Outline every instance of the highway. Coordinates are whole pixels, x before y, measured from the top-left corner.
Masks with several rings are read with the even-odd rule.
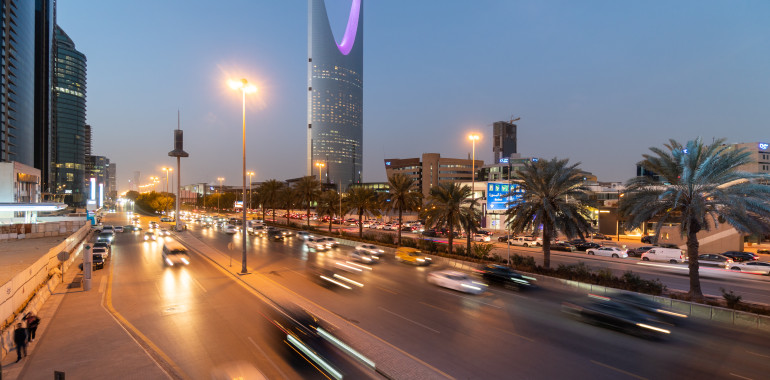
[[[322,255],[309,250],[296,237],[280,243],[249,236],[248,251],[249,268],[346,320],[350,326],[336,326],[341,329],[358,327],[420,360],[451,378],[649,378],[765,378],[770,366],[770,351],[765,337],[753,330],[745,331],[694,321],[683,327],[674,328],[672,335],[663,341],[646,340],[619,332],[586,324],[567,317],[561,311],[562,301],[581,296],[546,288],[520,292],[492,288],[477,297],[437,288],[425,281],[426,273],[439,268],[414,267],[395,262],[391,256],[355,278],[365,286],[353,290],[329,289],[309,280],[306,267],[309,262],[344,256],[350,247],[340,247]],[[116,244],[114,295],[115,308],[161,348],[188,374],[203,374],[238,363],[250,363],[269,378],[306,378],[312,371],[296,368],[287,361],[290,356],[281,350],[280,339],[265,339],[268,326],[255,316],[269,313],[254,294],[246,291],[200,256],[193,255],[193,263],[187,268],[166,268],[162,266],[156,248],[146,245],[131,234],[122,234]],[[211,247],[232,256],[236,265],[240,265],[240,236],[192,226],[181,235],[199,239]]]

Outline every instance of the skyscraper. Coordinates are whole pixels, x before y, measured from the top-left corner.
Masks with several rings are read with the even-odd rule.
[[[52,135],[53,145],[53,174],[54,192],[59,195],[64,195],[65,202],[69,204],[82,205],[86,199],[85,193],[86,147],[86,56],[74,48],[74,43],[64,31],[57,25],[54,32],[55,50],[53,101]]]
[[[501,163],[500,158],[510,158],[511,155],[517,153],[517,125],[511,122],[501,121],[493,123],[493,143],[494,163]]]
[[[30,166],[34,166],[34,135],[34,108],[35,94],[34,89],[35,73],[35,1],[0,0],[0,66],[3,70],[0,74],[0,161],[15,161]]]
[[[54,46],[53,37],[55,21],[54,0],[35,0],[35,62],[34,87],[34,167],[41,170],[41,192],[46,193],[52,192],[53,183],[52,166],[51,162],[53,150],[52,143],[52,78]]]
[[[363,108],[363,0],[353,0],[344,35],[339,43],[335,40],[329,21],[324,0],[309,0],[308,89],[308,130],[307,153],[307,175],[315,174],[320,168],[315,164],[322,163],[324,168],[321,178],[324,182],[335,182],[346,186],[355,182],[360,182],[362,173]]]

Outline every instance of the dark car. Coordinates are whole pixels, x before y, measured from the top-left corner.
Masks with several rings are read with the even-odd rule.
[[[504,235],[499,237],[498,238],[498,242],[507,242],[509,240],[509,236],[508,235]]]
[[[512,288],[516,289],[529,288],[533,286],[532,282],[536,280],[530,277],[524,276],[516,272],[505,266],[500,265],[488,264],[477,271],[481,274],[483,278],[493,284],[503,285],[506,288]]]
[[[123,226],[124,231],[128,232],[141,231],[142,229],[141,227],[133,225],[127,225]]]
[[[423,237],[424,236],[431,237],[437,237],[438,235],[437,231],[434,229],[428,229],[422,232]]]
[[[630,248],[627,250],[627,254],[631,257],[641,257],[643,253],[644,253],[655,247],[653,246],[641,246],[643,247],[634,248]]]
[[[764,248],[759,248],[758,250],[757,248],[757,253],[760,254],[770,254],[770,249]]]
[[[641,238],[641,241],[642,243],[653,244],[657,241],[656,237],[653,235],[646,235]]]
[[[570,241],[570,244],[574,245],[577,250],[580,251],[587,251],[588,249],[599,248],[601,247],[600,244],[592,242],[588,242],[584,240],[582,240],[576,239],[578,240],[574,240]]]
[[[273,230],[268,230],[267,235],[267,236],[269,240],[278,241],[283,241],[285,237],[285,236],[281,230],[275,229],[271,229]]]
[[[666,309],[660,304],[650,299],[635,293],[621,293],[610,296],[612,300],[623,303],[649,315],[662,322],[674,325],[681,324],[684,322],[687,317],[686,315],[674,312]]]
[[[569,252],[573,252],[577,250],[577,248],[573,245],[569,243],[563,242],[557,242],[551,244],[551,250],[565,251]]]
[[[707,267],[716,267],[724,269],[728,267],[729,264],[733,263],[733,260],[729,257],[718,254],[702,254],[698,256],[698,262],[700,266]]]
[[[749,252],[732,251],[723,252],[722,255],[731,258],[734,262],[738,262],[749,261],[759,260],[759,256],[753,253]]]
[[[594,239],[603,240],[612,240],[612,237],[599,233],[592,234]]]
[[[667,325],[663,324],[655,318],[647,314],[643,313],[624,303],[614,301],[610,298],[596,295],[589,295],[587,299],[584,299],[573,302],[564,302],[561,309],[566,313],[589,323],[604,326],[622,331],[626,333],[649,338],[658,338],[668,336],[670,332]]]
[[[105,263],[103,256],[100,254],[93,254],[92,259],[92,266],[94,270],[101,269],[105,268],[104,267],[104,261]]]

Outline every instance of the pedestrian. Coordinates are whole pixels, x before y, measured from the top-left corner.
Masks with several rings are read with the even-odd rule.
[[[25,318],[26,323],[28,332],[28,342],[33,342],[36,336],[36,331],[40,322],[40,318],[33,313],[29,312]]]
[[[17,323],[13,338],[16,346],[17,352],[17,362],[21,360],[23,356],[26,357],[27,353],[26,349],[27,345],[27,332],[26,328],[22,327],[22,323]]]

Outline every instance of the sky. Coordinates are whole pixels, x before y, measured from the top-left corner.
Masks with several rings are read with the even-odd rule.
[[[603,181],[625,181],[635,175],[635,165],[651,147],[661,147],[670,139],[681,140],[726,138],[728,142],[770,141],[767,124],[770,119],[770,1],[750,1],[484,0],[464,1],[364,0],[364,182],[386,181],[383,159],[416,157],[431,151],[447,157],[469,157],[471,149],[468,133],[480,133],[475,157],[492,163],[492,122],[518,117],[518,150],[523,157],[568,158]],[[57,22],[87,57],[87,121],[93,129],[93,154],[106,156],[117,165],[119,191],[127,190],[134,171],[140,171],[142,184],[152,176],[164,176],[161,167],[177,165],[170,156],[178,110],[189,158],[182,159],[182,184],[210,182],[224,176],[226,185],[241,184],[241,95],[226,86],[229,78],[246,78],[258,86],[258,93],[247,98],[246,123],[247,169],[256,172],[254,181],[295,178],[306,174],[307,76],[307,0],[258,1],[148,0],[123,1],[57,0]],[[338,41],[343,34],[351,0],[326,0],[330,21]]]

